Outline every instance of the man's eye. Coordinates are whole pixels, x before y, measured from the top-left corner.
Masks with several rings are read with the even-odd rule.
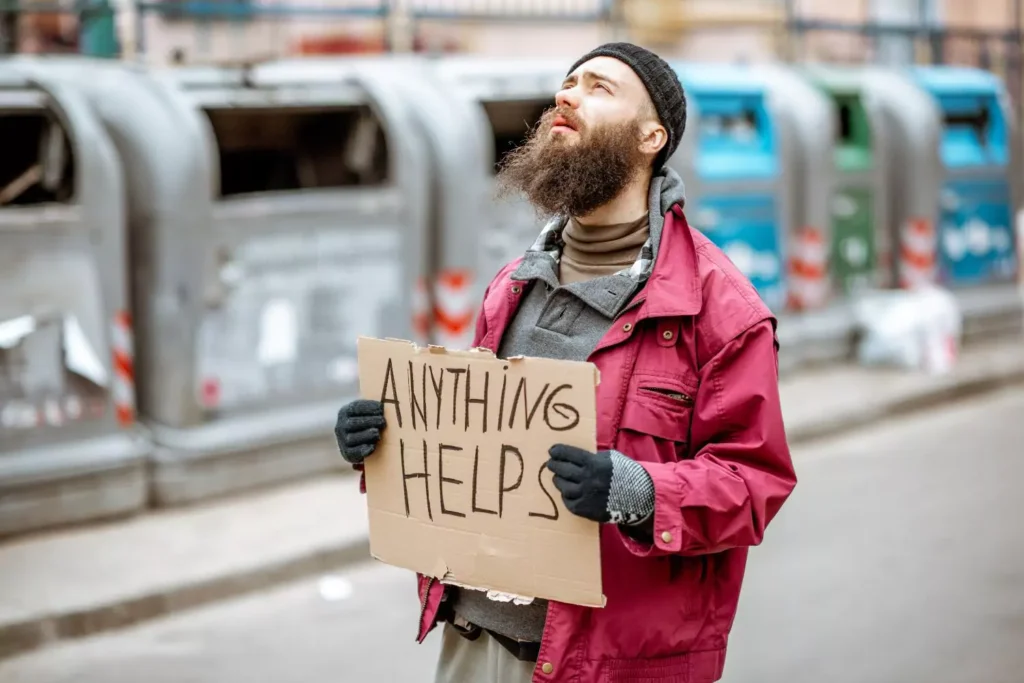
[[[603,84],[598,83],[596,87],[601,90],[603,90],[606,92],[611,93],[611,91],[609,87]]]

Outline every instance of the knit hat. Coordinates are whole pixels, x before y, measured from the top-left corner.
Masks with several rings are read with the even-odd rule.
[[[655,169],[660,168],[675,151],[685,130],[686,118],[686,100],[684,90],[675,71],[655,53],[631,43],[620,42],[604,44],[581,57],[569,70],[570,74],[582,64],[596,57],[605,56],[614,58],[626,64],[639,76],[650,96],[661,123],[667,130],[668,140],[655,162]]]

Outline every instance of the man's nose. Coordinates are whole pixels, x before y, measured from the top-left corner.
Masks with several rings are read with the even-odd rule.
[[[578,108],[579,102],[578,94],[576,87],[564,88],[556,93],[555,102],[558,107],[562,107],[574,109]]]

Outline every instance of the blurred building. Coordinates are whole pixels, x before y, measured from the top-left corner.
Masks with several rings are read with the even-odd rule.
[[[19,13],[0,13],[0,45],[13,43],[19,52],[66,52],[100,48],[155,63],[200,63],[248,61],[287,55],[373,53],[388,51],[467,52],[511,56],[527,54],[534,56],[578,54],[603,39],[627,38],[680,58],[714,61],[756,61],[776,59],[798,59],[858,63],[940,62],[983,66],[1004,74],[1020,61],[1020,37],[1006,33],[1021,25],[1021,0],[687,0],[276,0],[112,0],[105,16],[94,8],[106,8],[108,0],[94,0],[76,5],[92,8],[87,15],[73,12],[74,0],[21,0]],[[52,11],[66,3],[68,12]]]

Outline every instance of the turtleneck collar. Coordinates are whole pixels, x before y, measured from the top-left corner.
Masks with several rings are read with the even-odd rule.
[[[648,215],[644,215],[636,221],[621,224],[585,226],[572,219],[568,221],[562,234],[564,245],[560,261],[560,283],[565,284],[613,274],[628,268],[636,261],[641,249],[650,236]]]

